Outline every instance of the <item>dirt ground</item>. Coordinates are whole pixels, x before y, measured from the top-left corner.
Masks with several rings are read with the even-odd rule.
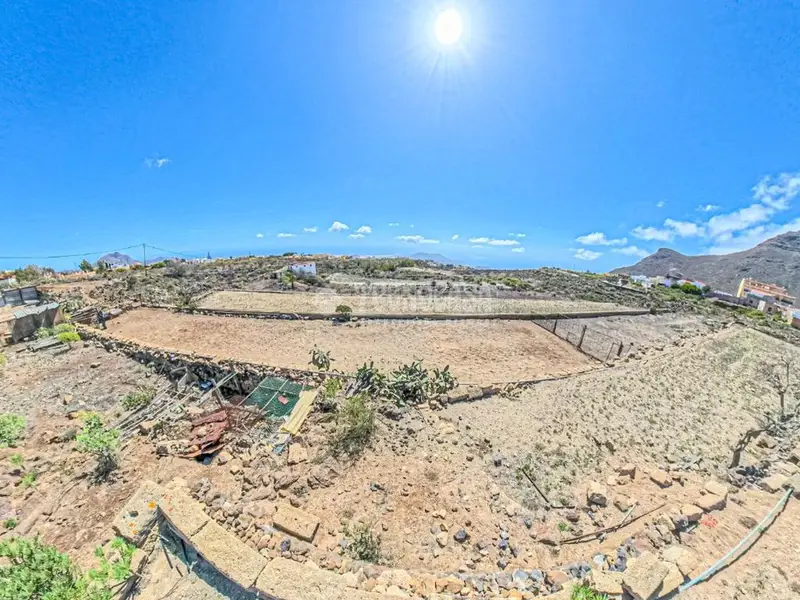
[[[585,370],[596,365],[572,347],[531,322],[519,321],[374,321],[339,324],[326,321],[267,320],[182,314],[158,309],[141,309],[124,313],[121,317],[108,322],[108,331],[111,335],[180,352],[230,358],[281,367],[309,369],[309,352],[315,346],[331,352],[333,368],[352,373],[362,364],[372,360],[383,369],[392,369],[416,359],[423,359],[428,367],[450,367],[455,376],[464,382],[485,384],[530,379]]]
[[[351,306],[354,315],[387,314],[494,314],[563,314],[581,312],[621,310],[620,306],[609,303],[562,300],[516,299],[484,297],[420,296],[415,295],[399,297],[388,295],[343,295],[324,293],[271,293],[220,291],[203,298],[198,305],[202,308],[287,313],[312,313],[333,314],[339,304]]]
[[[576,328],[585,325],[591,330],[621,341],[626,347],[632,343],[634,349],[649,348],[661,348],[678,340],[685,339],[709,333],[714,330],[710,324],[718,328],[716,323],[698,315],[689,313],[666,313],[655,315],[640,315],[588,318],[570,320],[570,324]]]
[[[539,384],[521,392],[517,398],[494,397],[483,402],[450,405],[444,412],[453,419],[462,420],[480,435],[492,440],[498,452],[513,459],[514,467],[530,454],[532,466],[542,475],[540,483],[554,494],[560,493],[610,462],[643,461],[665,465],[691,463],[711,473],[728,464],[733,444],[767,408],[777,409],[778,396],[757,373],[760,361],[774,360],[785,353],[800,361],[800,349],[755,331],[736,326],[712,335],[694,338],[680,346],[670,346],[662,352],[648,353],[645,358],[627,359],[611,368]],[[513,468],[504,476],[509,485],[515,482]],[[521,502],[534,497],[520,495]]]

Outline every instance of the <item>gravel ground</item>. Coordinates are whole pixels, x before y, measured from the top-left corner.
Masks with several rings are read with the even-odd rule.
[[[363,363],[372,360],[383,369],[392,369],[416,359],[423,359],[429,368],[449,365],[454,375],[462,381],[485,384],[535,378],[586,370],[595,364],[568,344],[528,321],[374,321],[344,324],[335,324],[329,321],[264,320],[184,314],[154,309],[142,309],[128,312],[108,323],[108,332],[115,336],[176,351],[229,358],[281,367],[309,369],[309,352],[315,345],[332,353],[333,368],[352,373]]]

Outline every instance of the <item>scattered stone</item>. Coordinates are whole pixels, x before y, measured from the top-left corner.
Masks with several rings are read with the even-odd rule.
[[[312,542],[319,525],[319,520],[311,514],[293,507],[289,504],[281,503],[278,508],[273,518],[273,526],[304,541]]]
[[[636,470],[636,466],[632,463],[628,463],[616,469],[620,475],[629,477],[631,479],[635,479]]]
[[[789,457],[789,460],[794,463],[800,465],[800,445],[799,445],[794,448]]]
[[[288,463],[290,466],[302,463],[308,461],[308,452],[304,447],[296,443],[290,444],[288,455]]]
[[[763,489],[771,493],[775,493],[781,490],[788,481],[788,477],[781,474],[774,474],[762,480],[760,484]]]
[[[633,500],[627,496],[620,494],[616,494],[614,501],[614,506],[619,510],[623,512],[627,512],[634,504]]]
[[[677,566],[677,567],[683,575],[688,577],[693,570],[698,566],[699,562],[696,554],[685,546],[675,545],[665,549],[662,554],[662,559]]]
[[[706,483],[704,487],[705,491],[711,494],[722,497],[727,499],[728,493],[728,487],[718,482],[711,480]]]
[[[622,583],[624,574],[616,572],[605,572],[594,570],[589,574],[588,582],[591,588],[600,595],[605,594],[612,597],[621,596],[623,593]]]
[[[606,487],[599,483],[595,482],[590,482],[587,491],[587,501],[589,505],[595,505],[605,507],[608,501],[608,492]]]
[[[454,538],[456,542],[460,543],[464,543],[468,540],[469,536],[467,532],[463,527],[454,534]]]
[[[503,457],[499,454],[495,454],[493,457],[493,463],[495,467],[499,467],[502,466],[503,461]]]
[[[294,474],[290,472],[284,471],[279,471],[275,473],[274,486],[276,490],[286,489],[295,483],[299,478],[299,474]]]
[[[694,503],[705,512],[710,512],[716,510],[721,510],[725,508],[726,504],[726,499],[722,497],[711,494],[707,494],[697,498]]]
[[[684,504],[681,508],[681,515],[685,516],[689,522],[693,523],[695,522],[699,522],[702,517],[703,509],[693,504]]]
[[[655,597],[664,579],[670,571],[669,565],[660,561],[654,554],[647,552],[631,563],[631,565],[623,575],[623,588],[636,600],[650,600]]]
[[[514,583],[512,574],[504,572],[499,573],[495,576],[495,580],[498,586],[503,589],[510,589],[513,587]]]
[[[670,475],[666,472],[662,470],[655,470],[649,474],[650,479],[662,488],[670,487],[672,484],[672,479]]]
[[[561,589],[562,586],[570,579],[569,575],[565,572],[560,570],[551,570],[546,573],[546,582],[550,585],[557,589]]]
[[[439,545],[442,548],[446,546],[448,542],[449,538],[447,532],[441,532],[435,536],[436,541]]]
[[[676,565],[670,563],[668,572],[662,581],[661,586],[657,592],[658,597],[664,597],[668,596],[678,589],[680,585],[684,582],[684,576]]]
[[[221,450],[216,457],[217,464],[224,465],[234,458],[231,453],[225,450]]]

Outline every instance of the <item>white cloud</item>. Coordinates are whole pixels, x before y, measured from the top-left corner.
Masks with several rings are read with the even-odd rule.
[[[771,208],[777,211],[787,210],[792,200],[800,194],[800,172],[795,173],[783,173],[773,178],[769,176],[763,178],[752,189],[754,199]]]
[[[650,241],[654,240],[663,241],[671,241],[674,237],[674,232],[670,230],[660,229],[653,227],[648,227],[638,226],[630,232],[633,236],[643,240]]]
[[[415,225],[414,224],[410,224],[409,227],[410,228],[415,228]]]
[[[616,248],[612,250],[613,252],[643,258],[649,255],[649,252],[634,245],[630,245],[622,248]]]
[[[303,228],[303,232],[306,233],[316,233],[318,230],[319,229],[315,226],[311,227],[307,227]]]
[[[763,222],[768,221],[775,211],[772,209],[762,204],[753,204],[749,206],[727,214],[719,215],[713,217],[709,220],[707,225],[709,234],[714,238],[724,233],[732,233],[746,229]]]
[[[667,218],[664,223],[665,226],[675,231],[676,234],[681,237],[686,237],[705,236],[706,231],[705,226],[696,224],[691,222],[679,221]]]
[[[349,226],[343,223],[335,220],[329,228],[328,231],[333,232],[343,231],[349,229]]]
[[[477,245],[472,245],[471,248],[479,249],[484,248],[484,246],[479,244],[475,244]]]
[[[451,238],[452,241],[455,241],[459,239],[459,234],[454,234]]]
[[[797,218],[792,221],[782,224],[770,224],[760,225],[747,230],[735,235],[730,233],[724,234],[715,239],[714,245],[708,249],[710,254],[725,254],[742,251],[750,248],[768,239],[787,232],[800,230],[800,218]]]
[[[352,233],[354,234],[349,234],[349,236],[347,237],[354,239],[361,239],[365,237],[365,235],[361,233]]]
[[[601,232],[594,232],[589,234],[576,238],[577,242],[584,245],[621,246],[627,244],[627,238],[611,239],[606,238],[605,234]]]
[[[575,251],[574,257],[581,260],[588,260],[590,261],[595,260],[601,256],[602,256],[602,252],[597,252],[585,249],[586,248],[580,248]]]
[[[714,212],[722,208],[718,205],[710,204],[705,204],[707,205],[702,205],[698,206],[696,210],[700,212]]]
[[[420,235],[401,235],[394,238],[402,242],[414,243],[425,244],[437,244],[441,242],[439,240],[426,238]]]
[[[392,227],[396,227],[400,226],[400,223],[398,222],[391,222],[387,224],[389,225],[387,226]]]
[[[371,227],[367,225],[363,225],[356,230],[357,233],[365,234],[369,234],[373,232]]]
[[[517,246],[521,243],[516,240],[512,240],[496,239],[485,237],[478,237],[474,238],[469,238],[469,242],[472,244],[486,244],[492,246]]]
[[[525,238],[526,236],[526,234],[524,233],[510,233],[508,234],[510,237]]]
[[[148,168],[156,168],[160,169],[171,162],[171,159],[167,158],[146,158],[145,163]]]
[[[665,206],[666,202],[662,200],[657,202],[656,205],[657,208],[662,208]]]
[[[256,236],[256,238],[262,238],[264,237],[263,233],[257,233]]]
[[[512,248],[512,250],[511,251],[515,253],[523,253],[526,251],[524,247],[515,247],[517,248]]]
[[[278,233],[277,236],[279,238],[291,238],[295,237],[295,234],[291,233],[285,233],[281,232],[283,233]]]

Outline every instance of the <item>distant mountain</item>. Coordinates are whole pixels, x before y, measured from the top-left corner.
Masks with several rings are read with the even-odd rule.
[[[106,254],[100,257],[97,262],[103,262],[112,267],[129,266],[136,264],[140,262],[125,254],[117,252],[112,253]]]
[[[443,255],[434,253],[428,253],[421,252],[413,254],[408,257],[415,260],[423,260],[435,262],[441,264],[448,265],[461,265],[462,263],[449,258]]]
[[[786,287],[792,295],[800,295],[800,231],[786,233],[770,239],[748,250],[724,255],[710,255],[688,256],[664,247],[632,266],[615,269],[615,273],[640,274],[650,276],[665,275],[672,269],[679,271],[687,278],[703,281],[713,288],[729,292],[735,292],[741,279],[748,277],[767,283],[773,283]]]

